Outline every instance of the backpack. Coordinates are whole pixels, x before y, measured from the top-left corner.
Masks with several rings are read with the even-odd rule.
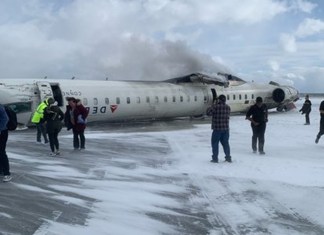
[[[11,131],[15,130],[16,129],[18,125],[16,112],[11,108],[8,106],[6,106],[4,107],[6,112],[9,119],[7,125],[7,129]]]

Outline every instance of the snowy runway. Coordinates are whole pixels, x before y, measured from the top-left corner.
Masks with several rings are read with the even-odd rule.
[[[86,151],[76,152],[72,150],[72,137],[70,132],[62,131],[60,140],[62,156],[58,158],[48,157],[49,146],[35,144],[35,129],[11,133],[7,149],[14,178],[11,183],[1,184],[0,205],[0,231],[4,234],[138,234],[316,234],[324,234],[324,138],[318,145],[314,143],[319,123],[318,100],[313,101],[313,109],[310,126],[303,126],[304,117],[296,111],[285,113],[270,113],[266,134],[265,156],[250,153],[251,132],[249,124],[242,116],[232,116],[230,123],[230,142],[233,160],[233,164],[225,163],[213,164],[209,162],[211,154],[210,141],[210,120],[191,121],[185,120],[128,125],[110,125],[104,124],[88,127],[86,134]],[[220,160],[224,154],[220,152]]]

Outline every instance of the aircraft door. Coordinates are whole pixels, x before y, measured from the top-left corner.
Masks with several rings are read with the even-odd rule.
[[[213,88],[211,88],[212,96],[212,102],[215,103],[217,98],[217,93],[215,89]]]
[[[37,82],[38,90],[39,88],[40,101],[42,101],[49,97],[53,97],[53,93],[50,83],[46,82]]]

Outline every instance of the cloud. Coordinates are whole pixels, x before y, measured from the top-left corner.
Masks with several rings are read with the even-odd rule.
[[[280,14],[289,10],[289,7],[286,3],[282,2],[267,0],[260,1],[256,0],[245,0],[247,1],[233,0],[229,1],[225,0],[220,0],[216,3],[212,1],[206,0],[197,1],[195,0],[180,0],[176,1],[170,0],[145,0],[137,3],[142,5],[142,8],[144,17],[150,17],[150,23],[154,25],[157,22],[163,22],[166,27],[178,27],[181,25],[206,24],[211,24],[228,22],[237,23],[254,23],[262,21],[266,19],[270,19],[276,15]]]
[[[323,82],[324,72],[324,68],[322,67],[312,66],[314,67],[311,67],[297,68],[294,73],[294,77],[292,77],[297,88],[298,86],[300,90],[302,92],[320,93],[323,93],[324,86]]]
[[[306,13],[311,13],[317,6],[317,4],[307,1],[303,0],[302,0],[294,0],[296,1],[292,1],[291,6],[290,8],[292,9],[299,10]]]
[[[278,61],[274,60],[271,60],[268,62],[270,66],[273,71],[278,71],[280,69],[280,65]]]
[[[281,54],[271,38],[277,37],[277,27],[279,32],[289,31],[278,24],[278,20],[284,20],[301,12],[311,13],[316,5],[304,0],[287,0],[283,1],[271,0],[230,0],[220,0],[216,2],[208,0],[143,0],[139,1],[119,0],[76,0],[48,1],[34,0],[28,1],[20,0],[0,1],[0,43],[2,49],[0,56],[0,77],[30,77],[69,78],[73,76],[82,79],[135,79],[160,80],[195,72],[211,72],[218,71],[231,72],[224,64],[232,66],[235,70],[242,71],[248,76],[256,70],[267,70],[269,76],[283,71],[286,65],[283,61],[289,53]],[[320,33],[322,29],[312,21],[294,33],[281,35],[280,43],[285,52],[297,52],[297,39],[310,33]]]
[[[297,47],[296,38],[304,38],[318,34],[322,32],[324,32],[324,21],[316,19],[309,18],[305,18],[299,25],[295,32],[291,34],[281,34],[280,39],[280,44],[284,51],[289,52],[295,52],[297,51]]]
[[[296,36],[300,38],[302,38],[316,34],[321,32],[324,31],[324,21],[323,21],[316,19],[307,18],[299,25],[295,33]]]
[[[297,49],[295,37],[293,35],[287,34],[281,34],[280,39],[280,44],[284,51],[289,52],[296,52]]]

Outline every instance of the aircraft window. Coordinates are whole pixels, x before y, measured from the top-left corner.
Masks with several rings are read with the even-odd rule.
[[[236,99],[236,95],[234,93],[233,98],[234,101]]]
[[[183,96],[180,96],[180,102],[183,102]]]
[[[130,104],[130,97],[127,97],[127,104]]]
[[[227,95],[227,100],[230,100],[230,95]]]
[[[140,103],[140,97],[136,97],[136,103]]]
[[[93,100],[94,105],[98,105],[98,100],[99,99],[95,98]]]
[[[252,94],[251,97],[252,100],[254,100],[254,94]]]
[[[105,104],[108,105],[109,103],[109,98],[105,98]]]
[[[167,96],[164,97],[164,102],[167,103],[168,101]]]
[[[242,95],[240,93],[239,95],[239,100],[241,100],[242,99]]]
[[[155,96],[155,103],[158,103],[159,101],[159,100],[158,96]]]
[[[120,104],[120,98],[118,96],[116,99],[116,104]]]
[[[88,105],[88,101],[87,98],[83,98],[83,100],[82,104],[84,105]]]
[[[148,95],[146,98],[146,102],[149,103],[150,103],[150,97]]]
[[[194,96],[194,101],[197,102],[198,100],[197,96]]]
[[[174,95],[172,98],[173,103],[174,102],[176,102],[176,97]]]
[[[13,109],[16,113],[31,112],[32,110],[31,106],[31,102],[22,102],[18,103],[12,103],[5,106],[8,106]]]
[[[207,103],[207,96],[204,96],[204,102]]]
[[[248,98],[247,94],[245,94],[245,100],[249,99]]]

